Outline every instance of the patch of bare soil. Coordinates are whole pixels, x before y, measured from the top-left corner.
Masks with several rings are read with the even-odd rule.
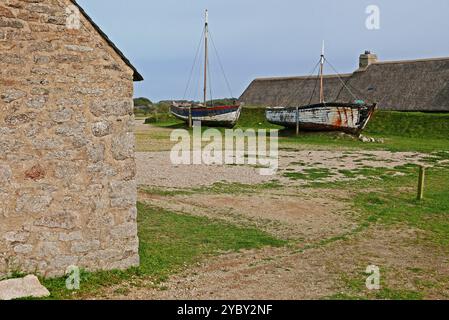
[[[317,195],[315,191],[306,189],[301,191],[284,189],[280,192],[266,190],[261,192],[249,194],[205,194],[183,195],[164,197],[143,192],[139,193],[139,200],[147,202],[155,206],[177,212],[225,220],[240,225],[256,227],[282,239],[293,240],[298,240],[302,242],[308,242],[339,235],[350,231],[356,228],[355,218],[357,214],[341,199],[343,195],[339,191],[329,190]]]
[[[387,289],[393,287],[400,290],[422,291],[426,299],[437,298],[441,299],[449,297],[449,285],[448,254],[422,246],[419,241],[420,235],[416,230],[405,228],[385,229],[378,228],[366,230],[349,238],[300,252],[285,248],[276,249],[268,248],[228,254],[208,259],[198,266],[173,277],[159,288],[143,288],[125,287],[126,294],[118,294],[116,288],[111,289],[105,294],[109,299],[244,299],[321,299],[341,293],[360,296],[369,296],[373,294],[364,288],[367,275],[363,274],[369,264],[380,266],[382,286]],[[360,286],[360,291],[355,291],[345,283],[347,278],[352,278],[352,286]],[[433,287],[427,284],[437,281]]]

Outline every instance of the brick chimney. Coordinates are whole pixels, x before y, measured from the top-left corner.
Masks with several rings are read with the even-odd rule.
[[[365,69],[370,65],[377,62],[378,61],[378,57],[377,55],[372,53],[369,51],[365,51],[365,53],[360,55],[359,64],[359,68],[361,69]]]

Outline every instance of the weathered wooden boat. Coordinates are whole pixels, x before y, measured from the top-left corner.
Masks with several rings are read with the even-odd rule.
[[[202,106],[198,107],[182,105],[175,103],[173,103],[170,109],[171,113],[176,117],[186,122],[195,121],[200,121],[202,125],[208,126],[229,127],[231,128],[235,126],[240,116],[241,112],[241,105],[235,104],[237,105],[208,107],[206,108]],[[188,119],[190,115],[191,120]]]
[[[192,128],[194,122],[200,121],[202,125],[214,127],[234,127],[240,117],[242,105],[235,103],[232,105],[208,106],[207,96],[208,86],[208,67],[209,65],[208,50],[209,26],[208,21],[208,12],[207,9],[205,15],[204,38],[204,50],[205,54],[204,61],[204,76],[203,99],[203,104],[197,105],[186,103],[181,103],[173,102],[170,108],[170,111],[175,117],[184,121]],[[213,105],[213,100],[208,103]],[[225,75],[225,79],[227,83],[227,79]]]
[[[326,102],[324,98],[324,83],[323,72],[325,59],[324,54],[324,43],[320,60],[320,72],[318,78],[320,82],[320,99],[319,103],[293,107],[286,107],[280,106],[266,108],[266,117],[268,122],[285,127],[296,128],[297,132],[302,131],[340,131],[356,135],[360,134],[365,128],[377,108],[377,103],[368,104],[361,100],[357,100],[354,96],[354,102]],[[345,89],[349,90],[344,82],[340,79]]]
[[[286,127],[297,128],[302,131],[340,131],[356,135],[361,133],[365,128],[372,116],[376,108],[376,104],[368,105],[364,103],[343,103],[334,102],[330,103],[323,103],[298,107],[274,107],[266,109],[266,118],[271,123]]]

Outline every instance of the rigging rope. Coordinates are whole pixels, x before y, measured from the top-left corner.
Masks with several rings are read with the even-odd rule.
[[[203,72],[202,67],[200,63],[198,63],[197,78],[197,83],[196,88],[193,92],[193,99],[198,99],[200,102],[201,100],[202,93],[201,91]]]
[[[231,94],[231,98],[234,98],[234,96],[229,82],[224,69],[220,56],[216,47],[214,39],[211,31],[209,29],[209,33],[210,37],[214,50],[215,53],[221,69],[223,75],[228,89],[230,94]]]
[[[302,86],[301,86],[294,91],[286,98],[282,101],[286,105],[290,103],[294,95],[295,96],[300,90],[304,89],[305,86],[308,80],[312,78],[312,76],[314,76],[315,71],[318,67],[320,63],[320,60],[315,66],[311,72],[309,72],[309,76],[308,77],[304,79]]]
[[[213,102],[212,87],[212,82],[210,69],[209,62],[209,57],[207,60],[207,67],[209,83],[209,90],[211,106],[213,106]],[[206,100],[206,106],[204,107],[207,107],[207,102]]]
[[[357,99],[357,98],[348,87],[344,81],[343,82],[342,78],[338,72],[329,61],[325,58],[324,57],[325,62],[327,62],[331,67],[336,74],[339,80],[340,80],[344,87],[351,95],[356,101]]]
[[[205,30],[205,28],[203,28],[203,32],[202,32],[201,36],[196,52],[195,57],[190,73],[189,79],[184,93],[183,100],[185,100],[187,93],[188,89],[189,89],[193,74],[196,64],[198,60],[199,54],[203,41]]]
[[[336,101],[339,99],[339,98],[341,94],[345,87],[343,86],[342,86],[339,91],[335,99],[333,100]],[[350,78],[348,78],[345,83],[346,83],[347,86],[348,84],[348,80],[349,82]]]
[[[316,91],[316,89],[318,85],[318,83],[320,80],[319,75],[320,77],[320,72],[319,72],[315,82],[315,85],[312,93],[308,104],[310,105],[312,103],[313,97]],[[319,63],[321,63],[321,58],[320,61]]]

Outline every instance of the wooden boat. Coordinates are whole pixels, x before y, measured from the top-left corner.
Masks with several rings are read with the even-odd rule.
[[[208,67],[209,63],[208,54],[208,39],[209,35],[208,12],[206,9],[205,17],[204,38],[205,47],[204,68],[203,104],[196,105],[189,103],[181,103],[173,102],[170,108],[170,112],[177,118],[182,120],[188,123],[189,127],[192,127],[193,122],[200,121],[202,125],[214,127],[229,127],[231,128],[235,126],[241,114],[241,110],[242,106],[236,102],[232,105],[212,106],[208,106],[207,95]]]
[[[320,72],[319,76],[320,84],[320,102],[315,104],[306,105],[294,107],[270,107],[266,109],[266,118],[271,123],[287,127],[296,128],[297,132],[302,131],[340,131],[356,135],[360,134],[365,128],[377,107],[377,104],[366,104],[364,101],[355,99],[353,102],[325,102],[324,96],[323,73],[325,59],[324,56],[324,43],[320,61]],[[347,89],[345,83],[342,81],[344,87]]]
[[[170,109],[171,113],[176,117],[186,122],[190,122],[189,115],[191,115],[191,121],[201,121],[201,124],[207,126],[227,127],[231,128],[235,126],[240,116],[241,112],[241,106],[237,104],[236,105],[224,106],[207,107],[207,108],[200,106],[198,107],[182,105],[182,104],[173,103]]]
[[[299,130],[306,131],[340,131],[356,135],[360,134],[365,128],[373,114],[376,108],[376,104],[370,105],[363,103],[340,103],[334,102],[332,103],[323,103],[298,107],[274,107],[266,109],[266,118],[271,123],[292,128],[298,127]]]

